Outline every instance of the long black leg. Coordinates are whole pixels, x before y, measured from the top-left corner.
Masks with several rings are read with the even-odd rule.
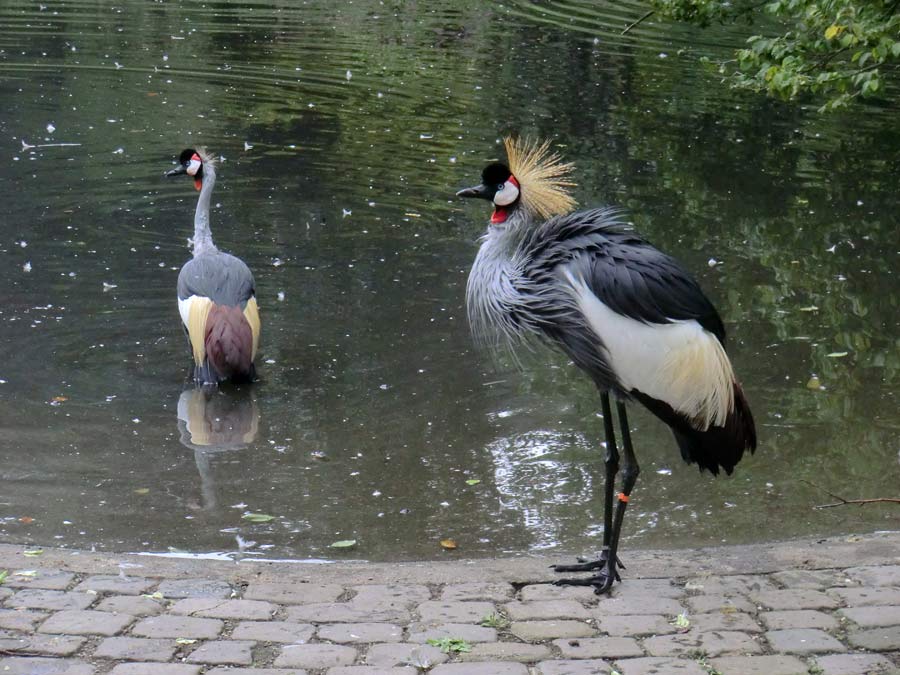
[[[616,560],[623,519],[630,495],[636,483],[640,470],[632,445],[628,423],[625,404],[617,400],[617,410],[619,419],[623,454],[622,479],[622,488],[616,508],[609,547],[609,559]]]
[[[598,560],[571,565],[554,565],[553,570],[559,572],[574,572],[602,570],[597,576],[585,578],[560,579],[553,583],[560,585],[593,585],[598,594],[608,591],[614,581],[620,579],[616,569],[617,565],[624,568],[616,556],[614,547],[616,542],[613,509],[615,490],[615,479],[619,469],[619,455],[617,446],[610,402],[608,392],[601,392],[601,402],[606,440],[605,473],[604,514],[603,549]],[[624,407],[619,407],[620,415]]]

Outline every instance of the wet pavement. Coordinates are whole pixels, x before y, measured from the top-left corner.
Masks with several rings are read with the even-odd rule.
[[[666,675],[852,675],[900,672],[900,532],[874,535],[692,550],[627,552],[625,578],[610,597],[599,598],[586,589],[522,583],[551,580],[548,565],[559,561],[539,557],[435,562],[299,564],[283,562],[192,560],[66,550],[0,545],[0,569],[9,573],[0,587],[0,674],[21,675],[404,675],[426,672],[436,675]]]

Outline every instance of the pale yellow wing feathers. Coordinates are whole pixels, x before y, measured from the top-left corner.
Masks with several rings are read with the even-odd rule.
[[[244,311],[244,315],[251,328],[252,336],[252,351],[251,360],[255,359],[258,347],[261,327],[260,316],[259,318],[258,307],[255,297],[251,297],[247,302]]]
[[[209,298],[197,296],[191,299],[188,314],[188,319],[186,324],[195,362],[198,366],[202,364],[205,358],[205,335],[207,318],[213,303]]]

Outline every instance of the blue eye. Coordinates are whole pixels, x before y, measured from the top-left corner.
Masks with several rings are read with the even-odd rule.
[[[497,186],[497,191],[501,191],[504,189],[505,185],[505,183],[502,183]]]

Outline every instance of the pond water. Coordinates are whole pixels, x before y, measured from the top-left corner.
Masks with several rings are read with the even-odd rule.
[[[715,479],[683,464],[667,428],[636,408],[631,416],[642,473],[624,526],[625,547],[680,547],[897,529],[897,511],[891,505],[813,509],[835,499],[895,496],[900,479],[898,226],[900,158],[897,96],[834,116],[733,92],[695,62],[699,55],[722,56],[748,29],[687,30],[647,20],[623,37],[620,30],[644,12],[638,2],[326,2],[260,1],[192,3],[70,1],[44,4],[12,0],[0,7],[0,196],[6,206],[0,222],[0,434],[0,538],[10,542],[120,551],[237,552],[271,558],[400,560],[540,552],[561,556],[596,549],[602,526],[602,426],[597,395],[589,381],[557,354],[535,352],[521,365],[495,360],[472,345],[464,310],[465,279],[489,214],[485,204],[454,199],[455,190],[474,183],[505,132],[544,137],[575,164],[580,204],[626,206],[637,228],[694,272],[726,320],[731,355],[757,418],[761,447],[728,478]],[[183,148],[204,144],[222,158],[211,221],[215,240],[254,269],[263,324],[258,384],[205,396],[186,385],[189,357],[175,302],[176,273],[186,259],[196,194],[188,182],[162,178]],[[338,540],[357,540],[349,550],[329,547]],[[272,515],[266,523],[245,519],[247,513]],[[439,546],[448,537],[459,545],[451,554]]]

